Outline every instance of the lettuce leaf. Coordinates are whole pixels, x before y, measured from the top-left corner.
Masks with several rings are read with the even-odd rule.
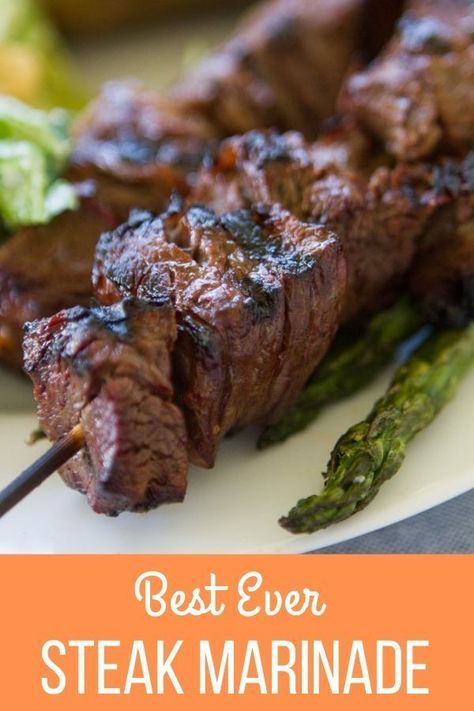
[[[34,109],[11,97],[0,96],[0,215],[7,230],[12,231],[21,226],[46,223],[54,216],[68,209],[75,209],[79,202],[73,186],[60,177],[71,150],[68,114],[62,110],[54,110],[47,112]]]

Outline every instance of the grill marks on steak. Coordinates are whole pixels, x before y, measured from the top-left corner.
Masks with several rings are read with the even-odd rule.
[[[327,150],[332,141],[324,138],[312,145],[306,144],[300,134],[254,131],[225,141],[211,166],[200,173],[190,200],[200,201],[212,207],[219,213],[253,204],[279,204],[306,222],[325,226],[336,234],[341,241],[347,265],[347,295],[343,310],[344,321],[380,307],[395,295],[413,259],[419,239],[435,206],[426,196],[430,179],[429,170],[424,166],[421,172],[425,182],[420,179],[419,172],[402,166],[392,170],[381,166],[367,179],[362,171],[355,172],[344,165],[351,162],[351,143],[341,141],[336,151]],[[358,163],[363,163],[358,141],[354,145]]]
[[[78,307],[61,312],[50,318],[26,326],[25,366],[34,383],[40,424],[50,439],[55,440],[66,434],[75,424],[81,423],[85,433],[85,447],[59,471],[68,485],[86,494],[90,504],[95,511],[114,515],[125,510],[139,511],[154,507],[161,503],[182,501],[186,488],[187,462],[185,426],[181,412],[172,402],[170,353],[176,338],[176,326],[173,308],[168,304],[150,306],[130,299],[114,306],[90,308]]]
[[[368,69],[351,77],[345,84],[340,103],[341,110],[353,115],[363,128],[373,133],[383,144],[388,152],[402,160],[415,160],[425,157],[439,149],[455,152],[461,154],[474,146],[474,93],[472,89],[474,80],[474,5],[468,0],[412,0],[406,13],[400,22],[398,32],[385,51]]]
[[[93,102],[76,127],[76,142],[71,161],[70,174],[75,179],[92,178],[96,180],[99,199],[125,220],[131,207],[152,209],[156,211],[162,209],[174,190],[184,195],[188,190],[192,174],[200,167],[204,159],[213,149],[213,132],[205,120],[196,115],[185,115],[160,93],[143,90],[131,83],[112,82],[105,85],[100,96]]]
[[[174,374],[178,401],[186,417],[191,461],[204,466],[213,465],[219,440],[228,430],[251,423],[264,423],[275,417],[291,403],[329,346],[339,322],[341,298],[345,288],[345,267],[339,244],[333,234],[323,227],[305,224],[278,206],[270,211],[244,210],[226,213],[220,219],[210,209],[194,206],[182,211],[176,208],[159,217],[134,213],[129,223],[102,237],[98,245],[94,279],[97,295],[107,304],[129,295],[151,302],[169,298],[176,308],[179,332],[174,354]]]
[[[49,225],[25,228],[13,236],[0,247],[0,356],[12,366],[18,366],[22,359],[21,343],[23,323],[74,305],[88,303],[91,293],[90,273],[96,243],[101,232],[116,224],[88,203],[84,202],[79,210],[65,213],[57,217]]]

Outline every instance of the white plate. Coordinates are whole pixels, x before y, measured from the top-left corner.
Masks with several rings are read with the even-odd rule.
[[[143,515],[123,515],[117,519],[109,519],[92,514],[81,496],[69,490],[54,476],[0,522],[0,552],[180,553],[300,552],[312,550],[352,538],[410,516],[468,490],[474,484],[474,439],[472,435],[472,403],[474,399],[474,374],[463,384],[461,393],[432,426],[411,445],[408,458],[402,469],[368,508],[348,521],[311,536],[290,536],[277,525],[277,519],[299,498],[314,492],[323,485],[320,476],[334,442],[345,429],[365,415],[386,384],[387,376],[355,398],[329,410],[311,429],[279,447],[265,453],[256,453],[254,446],[255,436],[252,432],[224,442],[216,469],[210,471],[192,470],[186,502]],[[171,81],[179,71],[183,56],[190,56],[206,45],[214,44],[232,24],[229,18],[217,17],[191,23],[181,23],[159,30],[149,29],[117,38],[99,39],[95,44],[77,48],[78,61],[92,84],[125,75],[139,75],[152,85]],[[43,450],[42,444],[29,449],[24,443],[25,437],[36,426],[29,385],[11,375],[0,371],[0,486],[4,485]]]
[[[316,492],[323,485],[320,476],[334,442],[346,428],[364,416],[387,382],[387,374],[357,397],[331,408],[308,430],[282,445],[263,453],[254,450],[255,433],[249,432],[224,442],[216,468],[211,471],[192,469],[185,504],[165,507],[144,515],[124,514],[115,520],[96,515],[88,507],[82,496],[66,488],[56,474],[0,521],[0,552],[104,553],[185,553],[302,552],[327,546],[377,529],[429,508],[471,488],[474,483],[474,439],[472,435],[472,403],[474,399],[474,373],[463,383],[460,393],[432,425],[411,444],[405,464],[369,507],[347,521],[312,535],[292,536],[278,527],[277,520],[298,498]],[[29,449],[24,443],[25,436],[35,427],[34,413],[29,404],[29,387],[12,376],[0,373],[0,485],[4,485],[43,450],[41,444]]]

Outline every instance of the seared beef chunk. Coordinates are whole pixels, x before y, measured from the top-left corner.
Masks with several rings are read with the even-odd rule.
[[[172,402],[170,354],[176,338],[176,326],[173,308],[168,304],[148,306],[132,299],[113,306],[92,308],[77,307],[26,326],[25,351],[25,366],[34,383],[40,424],[50,439],[54,440],[66,434],[75,424],[82,423],[85,435],[85,447],[59,471],[68,485],[86,494],[94,511],[114,515],[125,510],[145,510],[166,502],[181,501],[185,495],[187,467],[186,436],[182,413]]]
[[[151,303],[170,298],[176,309],[180,335],[174,353],[174,375],[178,399],[187,420],[190,460],[205,467],[214,463],[218,441],[231,429],[251,423],[264,423],[278,416],[295,398],[311,372],[325,353],[336,331],[345,287],[345,267],[339,244],[327,228],[302,223],[279,206],[269,211],[243,210],[227,213],[219,219],[211,210],[198,206],[182,211],[176,206],[160,217],[133,212],[130,221],[111,233],[102,236],[98,245],[94,279],[97,294],[104,304],[132,295]]]
[[[474,146],[474,6],[470,0],[413,0],[399,24],[399,31],[386,50],[368,69],[351,77],[346,84],[340,103],[341,110],[355,116],[361,126],[372,132],[397,159],[412,160],[423,158],[438,149],[445,149],[462,154]]]
[[[324,140],[308,146],[299,134],[292,133],[281,135],[274,132],[255,131],[224,142],[212,166],[201,173],[190,199],[200,201],[212,207],[219,213],[256,203],[268,205],[278,203],[307,222],[324,225],[337,234],[342,243],[347,264],[348,284],[342,319],[348,320],[364,311],[376,310],[393,298],[412,261],[419,238],[434,207],[433,201],[424,200],[427,185],[419,185],[418,173],[402,167],[392,170],[383,167],[376,170],[368,181],[364,177],[337,165],[338,153],[333,153],[333,163],[327,164],[328,156]],[[347,153],[338,151],[343,163],[347,161]],[[429,175],[425,168],[423,174],[429,185]]]
[[[91,292],[90,275],[95,246],[101,232],[117,224],[89,205],[84,204],[79,211],[67,212],[57,217],[48,225],[25,228],[12,237],[0,247],[0,357],[11,365],[20,366],[22,361],[21,341],[23,322],[51,314],[60,309],[79,304],[85,304],[90,300]]]
[[[208,117],[222,137],[260,127],[273,127],[300,130],[309,137],[315,137],[323,120],[333,114],[338,91],[360,45],[364,12],[367,0],[333,0],[330,4],[325,0],[272,0],[258,6],[246,19],[232,39],[206,58],[186,76],[173,92],[173,96],[184,109]]]
[[[174,191],[184,194],[189,188],[190,177],[201,165],[213,146],[212,133],[205,121],[196,116],[188,116],[179,111],[159,93],[141,89],[134,85],[121,82],[113,82],[105,85],[101,94],[85,113],[76,127],[76,143],[71,162],[70,174],[76,179],[95,178],[97,182],[99,197],[125,219],[131,206],[160,210]]]

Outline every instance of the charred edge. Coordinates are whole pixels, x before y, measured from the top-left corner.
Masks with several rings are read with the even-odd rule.
[[[459,162],[449,159],[444,161],[442,165],[434,166],[431,177],[431,183],[436,193],[440,195],[449,192],[454,198],[458,197],[463,193],[469,193],[474,192],[474,150],[467,155],[463,162]]]
[[[447,38],[443,36],[443,24],[435,18],[431,17],[426,17],[418,18],[408,11],[401,19],[398,24],[398,28],[404,48],[410,52],[415,53],[428,53],[440,55],[445,54],[451,50],[451,45]]]
[[[251,274],[240,281],[240,288],[248,297],[246,304],[249,308],[255,321],[260,321],[273,317],[278,300],[278,296],[280,289],[278,286],[270,286],[267,284],[255,274]]]
[[[222,215],[221,221],[226,230],[230,233],[239,246],[245,249],[250,258],[256,261],[265,260],[279,267],[286,273],[296,276],[301,276],[315,267],[315,261],[307,255],[302,254],[294,249],[283,249],[279,240],[266,238],[263,230],[256,220],[264,220],[264,215],[242,209]]]
[[[200,323],[195,319],[189,316],[182,317],[178,324],[178,334],[181,336],[185,336],[189,337],[198,349],[209,357],[214,357],[217,351],[215,341],[212,333],[208,327]]]
[[[119,341],[123,343],[132,341],[134,334],[131,316],[137,309],[144,310],[155,306],[130,297],[112,306],[75,307],[67,311],[68,321],[61,330],[55,333],[52,339],[48,354],[49,359],[62,358],[67,358],[75,372],[79,375],[83,375],[89,371],[89,361],[83,352],[95,337],[96,332],[108,332]],[[81,348],[76,352],[77,343],[81,343]]]
[[[252,161],[254,161],[258,169],[262,169],[266,163],[274,161],[287,161],[291,160],[291,154],[287,139],[284,135],[278,133],[273,131],[266,133],[256,130],[254,130],[247,133],[243,138],[243,146],[251,155]]]

